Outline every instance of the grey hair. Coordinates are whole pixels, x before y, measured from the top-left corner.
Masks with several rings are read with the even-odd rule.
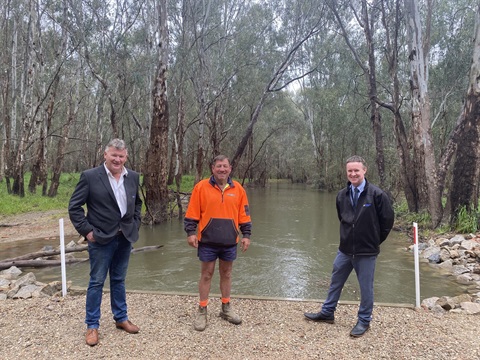
[[[367,164],[365,160],[360,156],[356,155],[353,155],[346,160],[346,164],[354,162],[357,162],[362,163],[363,167],[366,168],[367,168]]]
[[[121,139],[116,138],[111,140],[110,141],[107,145],[106,144],[105,151],[108,151],[109,148],[113,147],[118,150],[124,150],[128,152],[127,148],[126,147],[125,141]]]
[[[215,165],[217,161],[222,161],[227,160],[230,164],[230,162],[229,158],[225,155],[218,155],[214,157],[211,163],[211,166]]]

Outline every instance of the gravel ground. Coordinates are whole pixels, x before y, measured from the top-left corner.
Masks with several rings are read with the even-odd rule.
[[[243,319],[243,324],[236,326],[228,323],[218,317],[221,302],[215,298],[210,299],[208,325],[204,333],[193,330],[192,324],[197,304],[196,296],[135,293],[128,292],[129,318],[141,328],[138,334],[131,335],[115,328],[109,307],[109,293],[105,294],[102,306],[102,321],[100,329],[100,343],[93,348],[85,344],[84,336],[85,332],[84,317],[85,295],[68,295],[64,299],[52,298],[36,298],[24,300],[6,300],[0,302],[0,319],[1,359],[81,359],[85,358],[106,359],[126,358],[131,359],[414,359],[480,359],[480,330],[477,316],[448,313],[440,316],[420,310],[376,305],[370,330],[361,338],[350,338],[349,332],[356,322],[357,305],[342,304],[337,308],[335,324],[314,323],[304,319],[303,311],[318,311],[319,303],[311,302],[234,298],[231,303]]]

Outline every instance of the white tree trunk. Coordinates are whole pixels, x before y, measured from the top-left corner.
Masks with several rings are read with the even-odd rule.
[[[425,190],[420,188],[419,193],[426,191],[425,197],[427,202],[425,205],[431,217],[432,227],[437,227],[442,219],[442,212],[441,195],[439,191],[435,155],[431,131],[430,114],[430,101],[428,91],[428,64],[427,57],[428,49],[424,49],[424,40],[422,32],[420,15],[417,0],[405,0],[407,28],[409,37],[411,88],[411,114],[415,153],[417,166],[424,170],[424,174],[420,173],[420,176],[424,175],[425,183]],[[428,38],[426,43],[429,43]]]

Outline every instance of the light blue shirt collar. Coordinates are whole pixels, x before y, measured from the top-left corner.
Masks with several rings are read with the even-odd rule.
[[[363,192],[364,189],[366,184],[366,180],[364,179],[362,183],[357,187],[359,191],[359,194]],[[353,191],[355,187],[356,186],[351,185],[351,187],[352,193]]]

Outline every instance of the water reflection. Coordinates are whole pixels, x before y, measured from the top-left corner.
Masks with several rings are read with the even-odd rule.
[[[266,189],[247,189],[251,207],[253,225],[251,246],[245,254],[240,252],[234,267],[232,294],[303,299],[325,299],[327,292],[332,265],[338,246],[338,221],[335,209],[335,195],[317,191],[301,185],[283,184],[273,184]],[[163,245],[158,251],[140,252],[132,255],[127,279],[127,289],[163,291],[196,294],[200,268],[195,249],[188,247],[182,221],[174,220],[166,224],[152,227],[145,226],[141,227],[140,240],[135,246]],[[383,245],[378,259],[375,284],[376,302],[413,303],[415,298],[413,255],[404,250],[408,245],[405,235],[393,232]],[[427,264],[421,264],[421,298],[445,295],[456,295],[465,291],[464,287],[441,275]],[[77,286],[87,287],[88,281],[88,263],[67,266],[67,279]],[[360,292],[353,272],[344,289],[341,300],[358,300]],[[34,270],[40,281],[60,280],[60,267]],[[211,293],[219,294],[217,272],[212,283]],[[2,258],[14,256],[3,246]],[[43,243],[35,247],[31,243],[28,252],[42,248]]]

